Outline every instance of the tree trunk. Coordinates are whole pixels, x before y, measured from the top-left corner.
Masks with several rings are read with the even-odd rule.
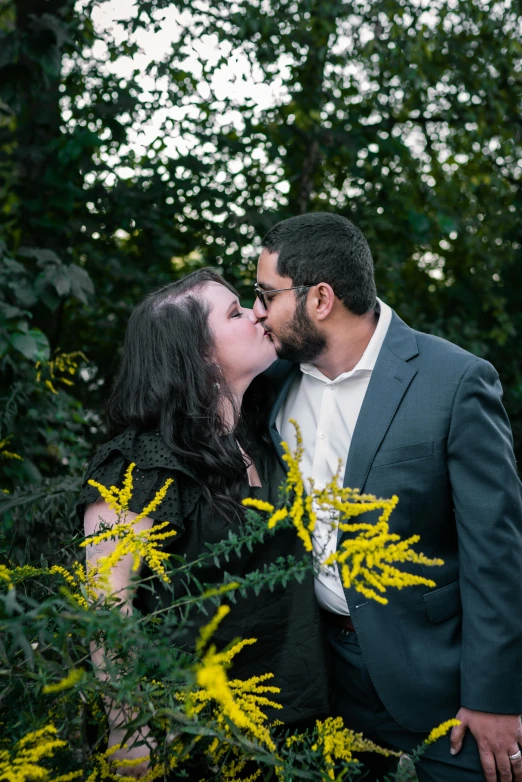
[[[336,32],[337,19],[341,12],[339,0],[326,4],[316,0],[311,7],[307,57],[301,67],[297,69],[297,82],[300,88],[294,92],[293,101],[302,115],[308,117],[307,128],[301,128],[296,140],[301,158],[300,174],[291,187],[289,195],[289,204],[292,212],[302,214],[308,210],[315,181],[322,157],[321,148],[321,138],[324,132],[321,126],[320,114],[325,103],[324,86],[325,67],[328,57],[331,38]]]
[[[74,16],[74,0],[15,0],[18,56],[12,68],[13,90],[16,102],[14,109],[16,117],[15,144],[13,154],[14,182],[17,204],[18,243],[23,246],[50,247],[59,252],[64,248],[64,239],[67,233],[66,227],[59,217],[65,182],[61,181],[57,156],[59,148],[61,116],[60,109],[60,83],[63,48],[67,38],[67,25]]]

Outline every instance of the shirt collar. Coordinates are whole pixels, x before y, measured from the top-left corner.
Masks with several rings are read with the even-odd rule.
[[[335,384],[362,371],[373,371],[376,362],[391,322],[392,314],[391,308],[383,301],[377,298],[376,312],[378,312],[379,316],[376,328],[361,358],[355,367],[349,372],[343,373],[333,380],[331,380],[324,375],[312,363],[301,363],[300,368],[303,373],[309,375],[329,384]]]

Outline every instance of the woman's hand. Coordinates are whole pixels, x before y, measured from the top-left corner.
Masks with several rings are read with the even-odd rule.
[[[123,776],[132,777],[139,779],[146,775],[150,768],[150,750],[156,746],[156,742],[151,738],[146,739],[149,734],[149,729],[145,726],[131,735],[127,740],[124,746],[112,753],[109,757],[112,762],[116,764],[120,761],[137,760],[142,758],[142,762],[129,766],[125,765],[117,766],[117,773]],[[108,746],[109,749],[116,745],[122,744],[125,734],[125,730],[119,729],[110,731]],[[132,746],[139,742],[141,746]],[[141,743],[147,740],[147,744]]]

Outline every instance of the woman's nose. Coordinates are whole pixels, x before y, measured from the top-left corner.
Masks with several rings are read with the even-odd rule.
[[[258,320],[258,319],[253,309],[247,308],[243,308],[243,312],[246,312],[247,316],[251,321],[252,323],[257,324]]]

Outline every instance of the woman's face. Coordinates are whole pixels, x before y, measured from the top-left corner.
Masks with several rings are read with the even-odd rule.
[[[268,368],[277,358],[275,349],[269,337],[251,309],[241,307],[236,295],[219,283],[209,282],[202,289],[202,294],[210,305],[209,326],[214,336],[216,351],[216,362],[221,368],[224,374],[238,390],[245,390],[253,378]]]

